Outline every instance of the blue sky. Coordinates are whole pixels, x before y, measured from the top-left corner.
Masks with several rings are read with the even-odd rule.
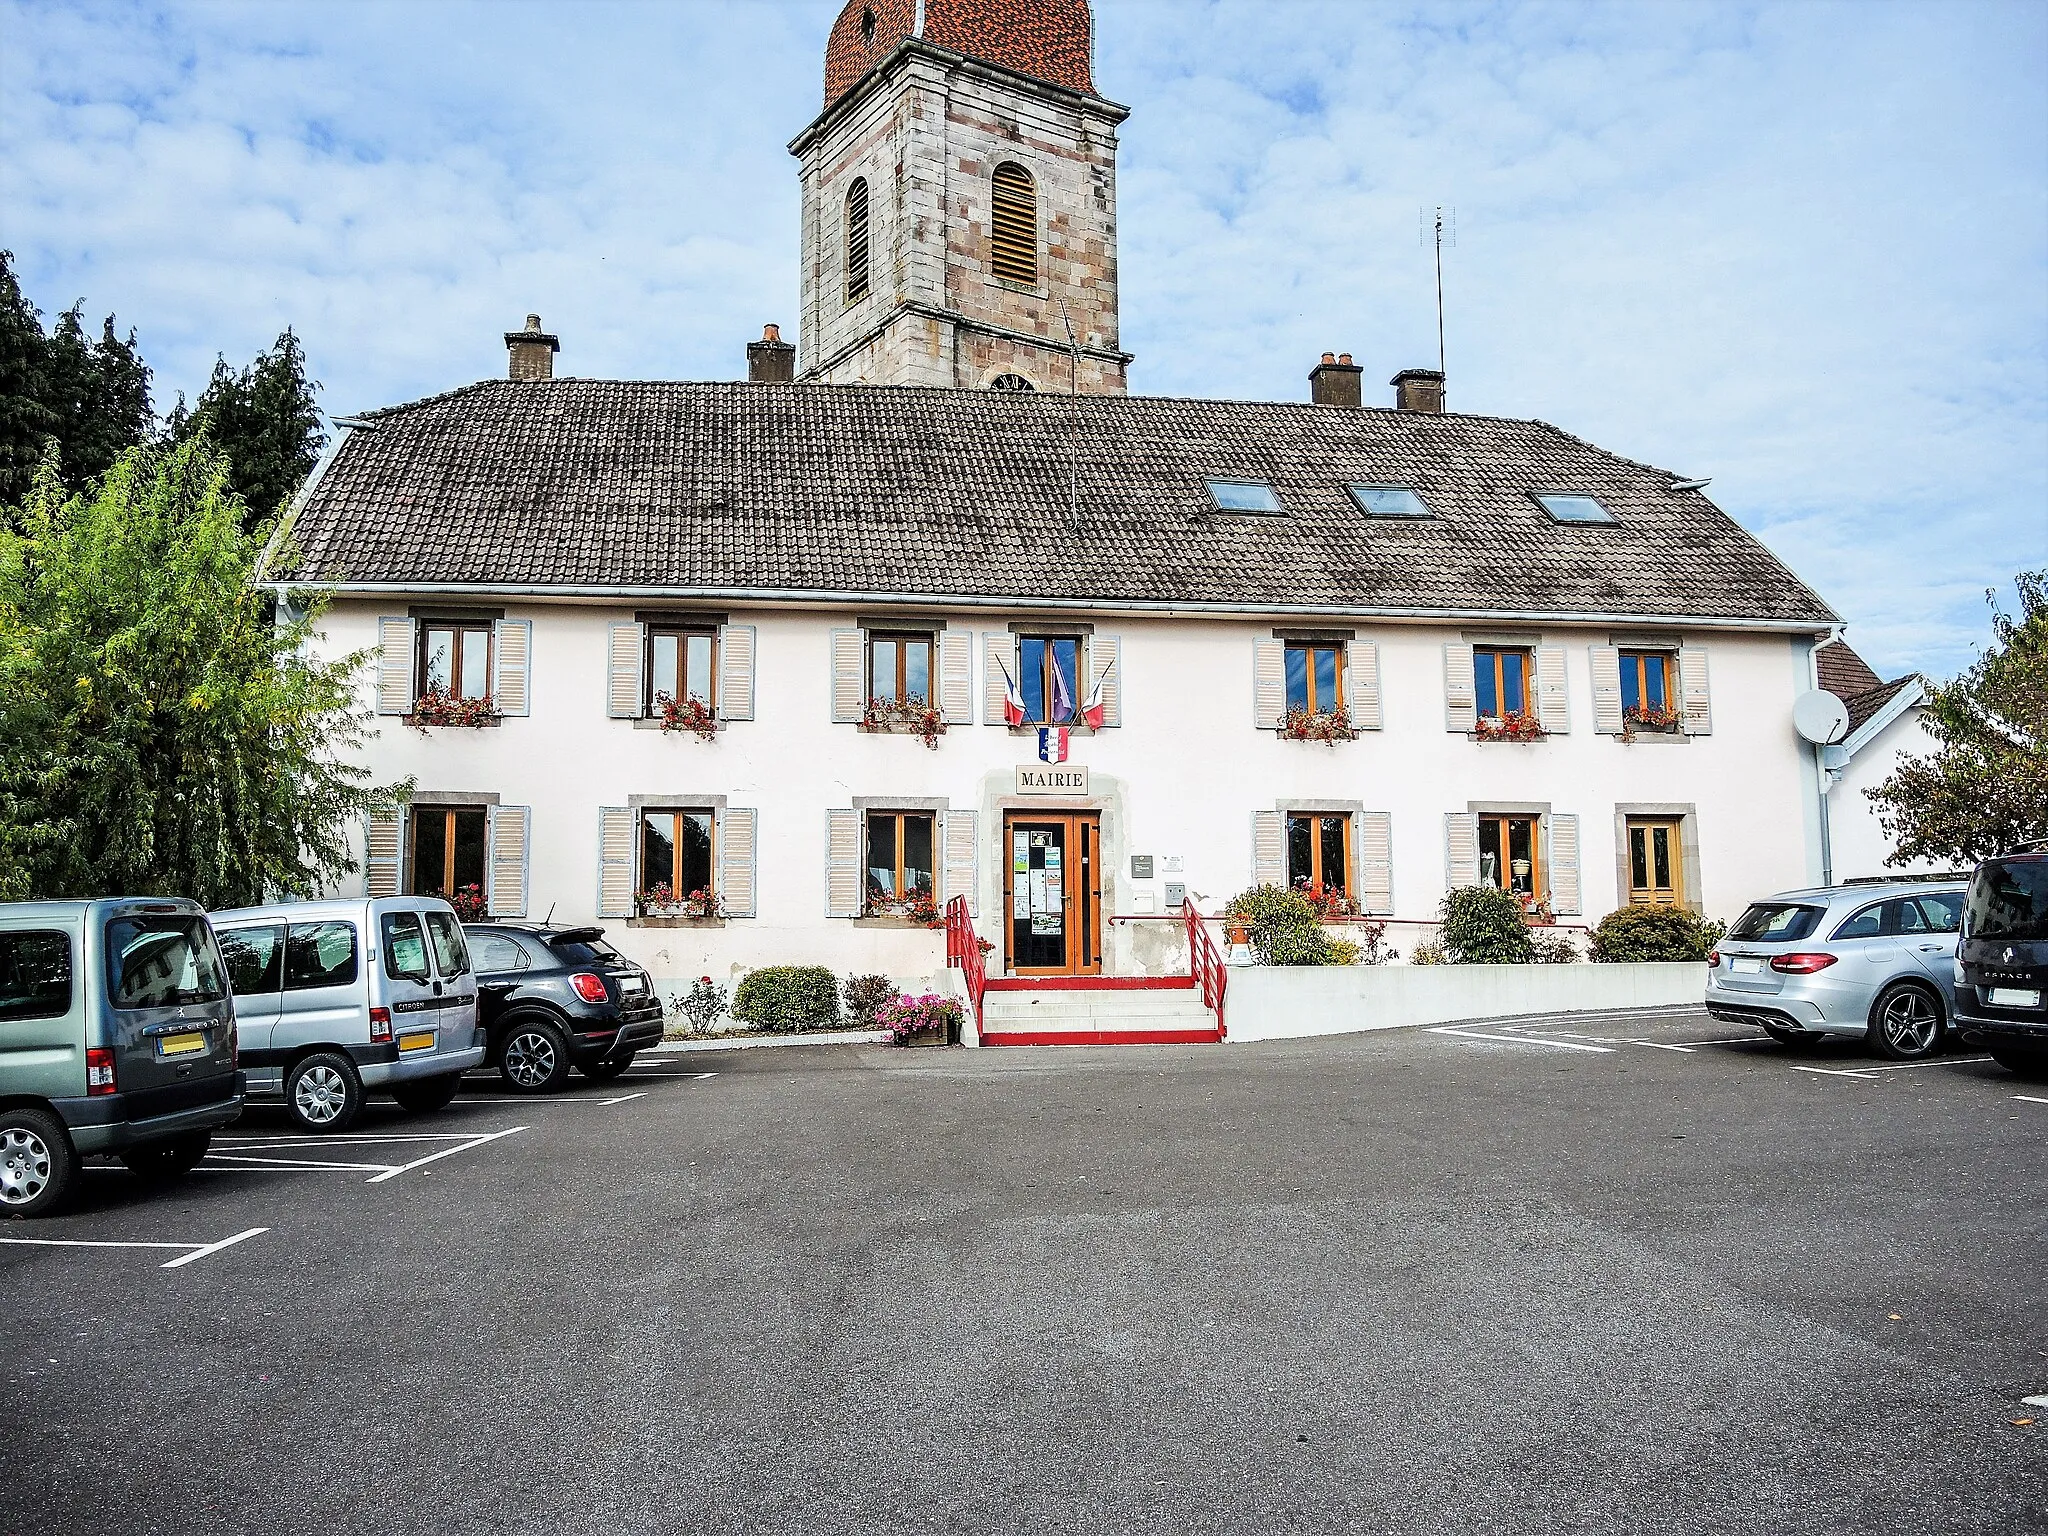
[[[1348,349],[1380,380],[1436,355],[1430,265],[1417,228],[1424,205],[1455,206],[1458,244],[1446,257],[1453,408],[1545,419],[1624,455],[1694,475],[1851,620],[1850,639],[1882,670],[1956,671],[1987,633],[1982,591],[2048,559],[2048,4],[1465,4],[1255,0],[1096,0],[1098,88],[1132,107],[1120,162],[1123,316],[1135,390],[1300,400],[1317,354]],[[292,323],[336,413],[401,401],[503,371],[502,333],[535,309],[563,336],[562,372],[593,376],[733,378],[764,320],[795,330],[797,186],[786,143],[820,107],[822,46],[838,0],[635,0],[631,3],[56,5],[0,0],[0,238],[46,312],[78,298],[139,328],[163,404],[202,385],[216,350],[240,363]]]

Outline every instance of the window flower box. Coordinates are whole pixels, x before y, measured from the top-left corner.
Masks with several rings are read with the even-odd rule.
[[[714,740],[720,728],[718,718],[708,704],[693,695],[679,701],[665,691],[654,694],[654,712],[664,734],[688,731],[703,741]]]
[[[1313,741],[1332,743],[1357,740],[1359,732],[1353,725],[1347,708],[1341,706],[1328,711],[1299,708],[1288,709],[1277,732],[1282,740]]]
[[[480,885],[472,883],[461,887],[445,898],[453,909],[458,920],[463,922],[482,921],[487,915],[487,899]]]
[[[673,918],[704,921],[721,919],[726,915],[719,895],[707,887],[678,895],[666,881],[648,888],[641,893],[638,904],[641,916],[651,918]]]
[[[503,717],[488,694],[473,699],[454,695],[436,683],[415,699],[411,713],[405,717],[405,723],[424,732],[430,727],[484,728],[500,725]]]
[[[1665,736],[1678,734],[1684,722],[1683,709],[1677,706],[1636,705],[1624,708],[1622,740],[1633,741],[1639,731]]]
[[[1505,741],[1514,742],[1532,742],[1545,739],[1548,733],[1536,715],[1526,710],[1508,712],[1499,716],[1481,716],[1476,723],[1475,738],[1483,742]]]
[[[1361,909],[1358,902],[1342,890],[1312,879],[1304,878],[1295,882],[1296,890],[1308,900],[1319,923],[1330,923],[1358,917]]]
[[[917,997],[899,997],[883,1004],[874,1012],[875,1023],[889,1035],[892,1043],[899,1045],[947,1045],[957,1039],[964,1022],[964,1013],[958,1001],[951,997],[926,993]]]
[[[876,696],[867,701],[860,726],[862,730],[879,733],[901,733],[917,735],[929,749],[936,750],[939,737],[946,729],[941,711],[917,698],[893,699]]]
[[[914,925],[933,929],[942,928],[946,921],[931,891],[920,889],[903,898],[892,898],[872,890],[863,915],[870,918],[897,918]]]

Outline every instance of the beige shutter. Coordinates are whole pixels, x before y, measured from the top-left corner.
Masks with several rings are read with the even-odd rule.
[[[1391,813],[1366,811],[1357,813],[1354,838],[1358,868],[1356,893],[1363,913],[1373,916],[1390,916],[1394,910],[1391,859]]]
[[[487,841],[489,849],[487,909],[491,918],[517,918],[526,915],[528,891],[530,808],[500,805],[490,809]]]
[[[1379,669],[1379,653],[1377,643],[1368,641],[1351,641],[1346,648],[1343,702],[1349,712],[1354,730],[1381,730],[1383,723]]]
[[[1449,642],[1443,646],[1446,719],[1446,731],[1469,734],[1477,729],[1473,646],[1462,642]]]
[[[1006,677],[1015,680],[1018,666],[1016,636],[1006,631],[984,633],[983,724],[1005,726]]]
[[[1255,729],[1279,729],[1286,711],[1285,644],[1277,639],[1261,639],[1254,642],[1254,707]]]
[[[1535,664],[1537,688],[1536,711],[1542,727],[1547,734],[1562,735],[1570,733],[1566,654],[1563,646],[1543,645],[1535,648]]]
[[[1446,881],[1448,890],[1474,886],[1480,884],[1480,868],[1478,838],[1478,816],[1471,812],[1452,812],[1445,815]]]
[[[1678,650],[1678,668],[1684,715],[1683,730],[1688,734],[1710,734],[1712,729],[1710,701],[1708,658],[1705,648],[1686,646]]]
[[[949,810],[942,813],[942,904],[957,896],[965,896],[969,917],[978,916],[978,812],[969,810]]]
[[[1083,692],[1083,703],[1099,679],[1102,685],[1103,722],[1105,729],[1121,726],[1121,697],[1123,682],[1121,659],[1121,637],[1117,635],[1092,636],[1086,643],[1088,676]]]
[[[831,718],[834,723],[858,723],[863,719],[866,703],[862,676],[865,651],[863,632],[858,628],[835,628],[830,633],[831,657]]]
[[[972,636],[969,631],[948,629],[938,636],[938,700],[943,720],[948,726],[973,724],[972,683]]]
[[[1624,729],[1620,676],[1620,654],[1617,647],[1606,645],[1591,645],[1589,649],[1589,657],[1594,716],[1595,733],[1620,735]]]
[[[862,865],[862,816],[857,810],[833,808],[827,811],[826,886],[826,915],[830,918],[856,918],[861,915],[864,883]]]
[[[1285,815],[1278,811],[1254,811],[1253,816],[1253,885],[1273,885],[1285,888],[1288,884]]]
[[[379,651],[376,713],[380,715],[407,715],[413,706],[417,656],[417,647],[414,620],[403,617],[383,617],[378,620]]]
[[[491,692],[494,705],[505,716],[529,716],[529,672],[533,622],[529,620],[498,620],[494,627],[494,675]]]
[[[718,844],[718,879],[717,892],[727,916],[734,918],[754,918],[757,913],[757,811],[753,808],[729,807],[716,812],[716,825]]]
[[[598,915],[604,918],[630,918],[635,915],[638,814],[627,807],[602,807],[600,811],[600,851]]]
[[[751,625],[724,625],[718,632],[718,717],[724,720],[745,721],[755,718],[756,628]]]
[[[608,717],[613,718],[642,718],[646,712],[643,672],[645,657],[645,627],[637,622],[620,622],[609,625],[608,658]]]
[[[1559,916],[1580,914],[1583,910],[1581,887],[1579,821],[1575,814],[1551,814],[1544,819],[1549,845],[1547,852],[1548,886],[1547,898],[1553,914]]]
[[[404,812],[402,808],[384,812],[373,812],[367,816],[365,827],[364,895],[372,898],[394,896],[400,893],[402,861]]]

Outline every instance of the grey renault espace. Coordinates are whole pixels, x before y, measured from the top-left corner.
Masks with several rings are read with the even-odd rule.
[[[1961,940],[1955,967],[1956,1023],[1960,1034],[1972,1044],[1981,1044],[2001,1065],[2030,1074],[2048,1072],[2048,852],[2032,852],[1985,861],[1974,873],[1967,894]]]

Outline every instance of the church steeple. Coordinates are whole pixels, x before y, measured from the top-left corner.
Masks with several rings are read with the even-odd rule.
[[[847,0],[826,46],[824,111],[790,146],[802,164],[803,202],[801,377],[821,381],[927,385],[1122,393],[1129,357],[1121,351],[1118,330],[1115,199],[1116,131],[1129,111],[1095,94],[1092,69],[1092,19],[1087,0]]]

